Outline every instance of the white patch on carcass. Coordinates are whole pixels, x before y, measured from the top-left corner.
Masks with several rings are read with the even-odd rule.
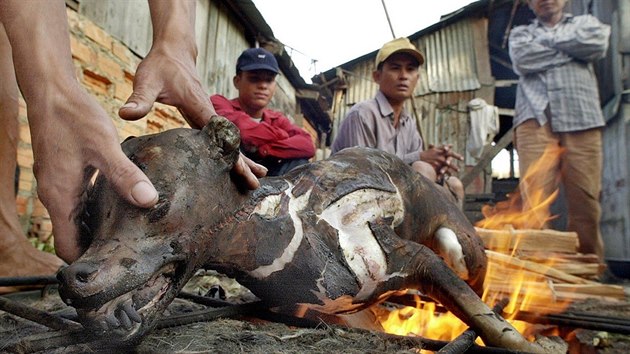
[[[458,242],[457,237],[453,230],[445,227],[440,227],[435,234],[435,239],[438,252],[449,266],[461,279],[465,280],[469,279],[469,275],[464,256],[461,244]]]
[[[280,204],[282,195],[280,194],[276,194],[274,195],[270,195],[266,197],[258,204],[256,206],[252,214],[258,214],[265,217],[273,217],[277,216],[280,208]]]
[[[390,277],[386,275],[387,266],[385,254],[370,230],[368,222],[387,217],[393,217],[393,224],[397,225],[402,221],[404,214],[403,203],[399,193],[394,193],[372,189],[361,189],[346,195],[325,209],[319,217],[327,222],[334,228],[338,230],[339,243],[343,252],[346,261],[357,278],[361,286],[369,287],[369,289],[362,289],[361,292],[371,292],[376,284]]]
[[[288,189],[284,192],[289,198],[288,212],[293,223],[294,231],[293,237],[283,252],[281,256],[275,259],[271,264],[261,266],[250,272],[249,274],[254,277],[260,279],[264,279],[274,272],[282,270],[287,264],[291,263],[299,246],[303,239],[303,230],[302,221],[298,215],[306,206],[311,195],[312,189],[310,189],[305,193],[298,197],[293,197],[292,193],[293,185],[290,185]],[[273,207],[274,200],[272,197],[269,201],[269,207],[262,206],[261,209],[266,211]],[[262,204],[266,204],[266,200],[263,200]]]

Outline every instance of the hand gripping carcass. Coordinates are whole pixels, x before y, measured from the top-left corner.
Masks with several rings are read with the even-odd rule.
[[[489,345],[534,352],[540,347],[524,339],[517,331],[490,310],[479,298],[487,263],[482,243],[461,211],[433,183],[413,171],[396,157],[373,149],[359,148],[346,149],[329,159],[302,166],[281,177],[261,179],[261,187],[253,192],[239,190],[229,174],[239,155],[238,130],[224,118],[213,118],[203,130],[177,129],[129,140],[122,145],[126,153],[150,178],[160,194],[159,203],[151,209],[136,208],[121,199],[105,179],[99,177],[88,195],[81,224],[86,251],[78,260],[60,272],[60,293],[65,302],[75,307],[85,327],[126,343],[138,341],[156,324],[157,319],[198,268],[214,269],[234,277],[269,305],[303,304],[327,313],[353,312],[384,300],[395,291],[410,288],[417,289],[438,301],[477,331]]]

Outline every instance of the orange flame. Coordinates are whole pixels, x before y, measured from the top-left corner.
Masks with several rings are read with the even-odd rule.
[[[557,196],[558,190],[545,192],[540,173],[553,167],[560,155],[564,152],[563,148],[548,146],[540,159],[533,164],[521,180],[518,191],[510,195],[507,201],[497,203],[495,207],[485,206],[482,211],[485,217],[475,226],[488,229],[503,229],[509,227],[524,229],[541,229],[554,217],[550,215],[549,208]],[[509,303],[504,309],[503,315],[519,332],[526,334],[533,325],[515,319],[519,311],[535,311],[538,307],[548,310],[551,302],[559,312],[569,305],[556,303],[553,288],[543,275],[534,273],[523,268],[507,267],[495,258],[490,256],[482,300],[491,307],[504,298],[509,297]],[[400,335],[417,335],[437,340],[452,340],[469,327],[450,312],[436,313],[435,304],[423,302],[416,296],[416,307],[405,307],[394,310],[378,317],[385,332]],[[557,186],[557,180],[550,185]],[[518,248],[517,244],[514,251]]]
[[[555,217],[550,215],[549,208],[557,196],[558,192],[558,178],[550,183],[545,180],[545,172],[557,166],[558,158],[564,153],[565,149],[554,145],[548,145],[540,159],[531,165],[520,182],[517,191],[510,195],[508,200],[500,202],[493,206],[486,205],[481,209],[485,218],[475,224],[475,226],[488,229],[502,229],[509,225],[518,229],[543,229],[547,223]],[[550,186],[556,186],[556,190],[552,191],[546,190]]]

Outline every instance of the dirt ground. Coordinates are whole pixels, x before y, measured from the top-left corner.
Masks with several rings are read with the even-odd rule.
[[[118,353],[122,352],[143,353],[327,353],[418,353],[423,347],[418,339],[388,335],[378,332],[321,323],[316,328],[304,328],[256,319],[255,315],[246,318],[242,317],[223,318],[154,330],[136,348],[109,348],[106,342],[68,346],[64,332],[49,330],[42,326],[15,316],[0,312],[0,352],[85,353]],[[565,340],[569,340],[571,353],[630,353],[630,336],[599,331],[585,330],[571,328],[564,331]],[[216,278],[212,274],[194,278],[185,290],[194,293],[202,293],[218,283],[225,289],[228,300],[235,303],[252,300],[252,295],[235,283]],[[54,287],[43,292],[33,291],[11,295],[7,298],[50,312],[72,312],[60,300]],[[630,321],[630,302],[608,303],[588,300],[573,305],[572,310],[614,317]],[[205,306],[178,299],[169,307],[169,315],[204,309]],[[624,284],[630,291],[630,281]]]

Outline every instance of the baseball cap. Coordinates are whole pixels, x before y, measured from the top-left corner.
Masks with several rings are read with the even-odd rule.
[[[406,53],[414,57],[419,63],[421,66],[424,62],[424,57],[420,51],[411,43],[409,39],[405,37],[401,37],[388,42],[384,44],[377,54],[375,62],[375,67],[376,67],[383,62],[394,53],[400,53],[398,52]]]
[[[280,71],[276,60],[273,54],[262,48],[249,48],[242,52],[242,54],[238,57],[236,65],[236,72],[258,70],[262,69],[271,71],[277,74]]]

